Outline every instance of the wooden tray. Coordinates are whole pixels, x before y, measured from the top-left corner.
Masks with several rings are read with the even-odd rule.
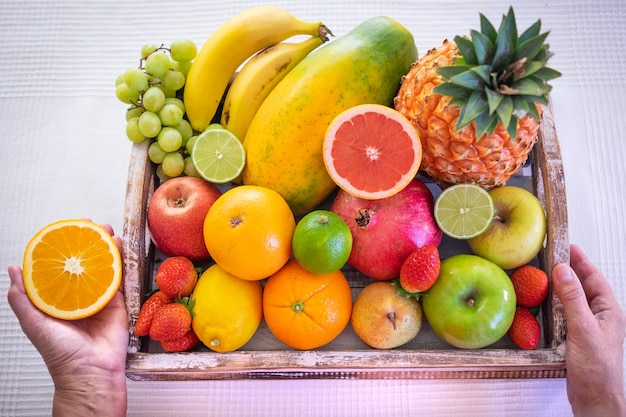
[[[376,350],[368,347],[357,338],[349,325],[339,337],[328,345],[314,351],[298,351],[287,347],[274,338],[263,321],[254,337],[238,351],[218,354],[205,348],[190,353],[165,353],[146,337],[139,338],[134,334],[133,327],[146,294],[154,287],[153,266],[163,259],[151,243],[147,229],[147,205],[158,182],[153,165],[147,157],[148,142],[133,145],[130,161],[123,229],[124,291],[130,326],[126,373],[132,380],[176,380],[306,378],[370,379],[469,378],[532,378],[561,377],[565,376],[564,345],[566,329],[561,305],[552,287],[540,311],[542,338],[539,349],[528,351],[517,349],[506,336],[494,345],[482,349],[466,350],[453,348],[437,338],[426,322],[415,340],[403,347],[390,350]],[[569,262],[569,248],[565,185],[562,161],[551,108],[545,107],[537,142],[531,154],[529,166],[509,182],[526,187],[535,193],[546,209],[548,225],[546,244],[535,262],[550,274],[551,268],[557,262]],[[372,280],[347,267],[345,272],[355,295]],[[461,243],[444,240],[441,245],[442,257],[467,250]],[[433,184],[428,184],[436,194],[439,188]]]

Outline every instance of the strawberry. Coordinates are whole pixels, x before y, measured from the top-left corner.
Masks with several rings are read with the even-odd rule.
[[[164,260],[158,268],[155,277],[156,283],[159,289],[171,298],[186,297],[190,295],[194,288],[198,278],[198,274],[192,261],[185,257],[181,256],[174,256]]]
[[[535,317],[527,308],[521,307],[517,307],[512,324],[508,332],[508,335],[515,344],[522,349],[529,350],[535,349],[539,344],[541,336],[541,329],[539,323]]]
[[[547,275],[543,270],[531,265],[524,265],[513,272],[510,277],[513,284],[517,300],[519,306],[531,308],[539,305],[546,297],[548,293],[548,279]]]
[[[154,341],[171,340],[176,339],[184,336],[190,329],[192,318],[191,314],[187,306],[178,302],[163,305],[155,314],[150,329],[149,335]]]
[[[170,340],[162,340],[159,342],[161,346],[165,351],[170,352],[179,352],[188,351],[194,348],[200,344],[200,341],[198,337],[191,328],[186,334],[179,338]]]
[[[400,278],[399,282],[402,289],[409,293],[419,293],[428,290],[435,282],[439,276],[440,266],[440,261],[438,249],[435,245],[427,244],[413,252],[406,258],[401,267],[400,274]]]
[[[135,332],[137,336],[145,336],[149,334],[150,329],[153,318],[158,309],[164,305],[173,302],[167,295],[160,291],[156,291],[145,301],[140,310],[137,321],[135,324]]]

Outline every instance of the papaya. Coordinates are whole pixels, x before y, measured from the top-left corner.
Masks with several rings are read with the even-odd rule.
[[[320,204],[335,190],[336,186],[325,169],[322,153],[324,136],[330,122],[344,110],[360,104],[372,103],[390,106],[399,88],[402,76],[408,72],[412,63],[417,60],[417,47],[410,31],[394,19],[382,15],[364,21],[347,33],[320,47],[311,53],[288,73],[267,97],[253,118],[243,142],[246,153],[246,165],[243,171],[243,183],[271,188],[283,196],[296,216],[305,214]]]

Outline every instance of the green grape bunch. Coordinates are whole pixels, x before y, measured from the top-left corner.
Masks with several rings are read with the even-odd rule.
[[[126,110],[126,135],[131,142],[138,143],[149,139],[150,143],[148,155],[151,161],[157,165],[157,174],[162,180],[183,175],[198,176],[191,161],[188,143],[195,133],[185,116],[185,108],[182,94],[188,72],[197,53],[197,48],[193,41],[184,39],[173,41],[168,49],[164,45],[146,44],[141,49],[138,67],[130,68],[116,78],[116,96],[122,102],[131,106]]]

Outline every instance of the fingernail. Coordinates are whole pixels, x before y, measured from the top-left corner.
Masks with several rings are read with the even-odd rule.
[[[571,281],[574,277],[573,272],[569,266],[566,264],[562,263],[556,265],[553,271],[553,273],[557,279],[562,281],[564,282]]]
[[[8,274],[10,278],[11,282],[13,282],[17,279],[16,266],[12,265],[9,265],[8,268]]]

